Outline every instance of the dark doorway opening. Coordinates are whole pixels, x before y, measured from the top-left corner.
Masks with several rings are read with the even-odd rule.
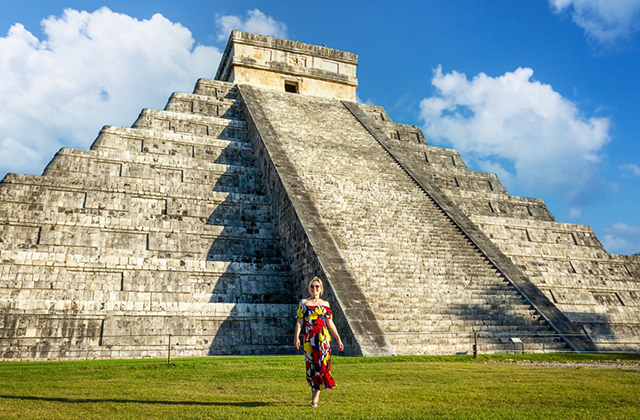
[[[294,93],[299,93],[298,87],[298,83],[297,82],[285,81],[284,88],[285,86],[285,92]]]

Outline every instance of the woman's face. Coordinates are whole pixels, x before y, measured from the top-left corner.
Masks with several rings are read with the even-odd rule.
[[[309,290],[314,299],[319,297],[321,292],[321,288],[320,284],[316,281],[313,281],[309,287]]]

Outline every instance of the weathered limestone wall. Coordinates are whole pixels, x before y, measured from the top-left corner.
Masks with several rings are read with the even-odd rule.
[[[356,87],[343,84],[334,83],[308,76],[306,77],[292,72],[284,75],[280,72],[245,67],[238,63],[235,63],[233,78],[234,83],[243,83],[275,89],[280,91],[284,91],[285,82],[296,82],[299,94],[343,99],[350,100],[355,100],[355,95]]]
[[[373,356],[470,352],[477,333],[481,352],[513,351],[511,337],[521,338],[527,351],[592,350],[594,341],[600,350],[640,350],[640,257],[608,255],[588,226],[557,223],[542,200],[510,196],[495,175],[469,171],[456,150],[429,146],[418,126],[395,124],[381,107],[355,103],[357,56],[349,52],[233,30],[215,78],[221,81],[199,80],[192,94],[174,93],[163,111],[144,109],[131,128],[105,126],[89,150],[61,149],[40,176],[9,174],[0,183],[0,358],[150,357],[164,355],[171,333],[179,355],[290,353],[296,300],[306,294],[305,284],[314,274],[322,277],[349,355]]]
[[[218,70],[216,78],[238,84],[247,84],[285,91],[285,82],[294,83],[301,94],[350,100],[355,101],[358,81],[356,77],[357,55],[329,48],[238,31],[233,31]]]
[[[43,176],[7,175],[0,185],[0,358],[165,357],[169,334],[173,335],[175,355],[290,353],[295,311],[293,275],[281,256],[278,234],[272,222],[270,201],[250,143],[246,143],[242,108],[232,84],[200,80],[194,94],[173,94],[165,111],[144,110],[132,128],[105,126],[90,150],[62,149],[47,167]]]
[[[468,171],[456,150],[428,146],[418,127],[393,123],[381,106],[360,105],[368,114],[413,160],[485,233],[575,324],[581,326],[602,351],[636,350],[640,349],[640,258],[636,256],[608,255],[589,226],[557,223],[542,200],[510,196],[495,175]]]
[[[339,101],[252,88],[253,99],[244,98],[250,108],[255,102],[261,107],[276,137],[299,177],[302,186],[312,198],[353,275],[396,352],[404,354],[470,352],[474,331],[485,333],[484,351],[503,351],[513,348],[507,338],[520,335],[530,352],[563,348],[557,339],[527,339],[533,334],[553,334],[553,330],[529,307],[524,298],[503,279],[486,259],[392,159]]]

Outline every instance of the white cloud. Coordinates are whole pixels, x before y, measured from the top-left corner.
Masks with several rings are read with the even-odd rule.
[[[624,177],[625,176],[640,176],[640,167],[637,166],[639,165],[633,164],[624,164],[619,166],[619,168],[622,172]]]
[[[571,208],[569,216],[569,218],[576,219],[581,217],[582,213],[582,209],[580,208]]]
[[[619,222],[617,222],[604,229],[605,233],[604,240],[602,241],[603,245],[607,251],[612,253],[631,254],[640,252],[640,227],[634,226]]]
[[[571,9],[573,21],[579,26],[583,28],[587,36],[603,44],[609,44],[632,34],[640,29],[640,0],[548,0],[555,12],[561,13]]]
[[[632,254],[634,253],[632,245],[626,240],[617,236],[609,234],[606,234],[602,240],[602,244],[606,251],[613,254]]]
[[[634,226],[619,222],[615,222],[609,229],[610,231],[618,234],[631,235],[635,235],[640,236],[640,227]]]
[[[490,169],[492,165],[506,181],[518,186],[523,192],[537,196],[549,194],[569,201],[582,201],[594,194],[594,185],[599,185],[594,175],[599,159],[598,151],[609,141],[609,120],[605,118],[584,118],[573,103],[554,91],[551,86],[532,80],[533,72],[530,68],[521,68],[494,78],[482,73],[470,80],[463,74],[454,72],[444,75],[439,67],[435,72],[432,83],[438,91],[435,96],[421,100],[421,117],[425,120],[424,130],[426,135],[438,141],[447,143],[458,149],[468,159],[482,168]],[[508,168],[498,162],[508,163]]]
[[[216,23],[219,27],[218,40],[221,41],[226,40],[232,30],[240,30],[257,34],[282,38],[287,38],[287,29],[285,24],[277,21],[271,17],[267,16],[257,9],[247,11],[247,15],[244,21],[241,17],[234,15],[217,16]]]
[[[52,16],[42,21],[42,29],[46,39],[40,40],[17,22],[11,27],[6,37],[0,38],[0,179],[7,171],[25,173],[40,173],[56,151],[63,146],[87,148],[95,138],[100,128],[105,124],[130,125],[143,107],[162,107],[173,90],[190,91],[199,77],[214,77],[221,55],[217,48],[195,45],[193,37],[188,29],[157,14],[147,20],[139,20],[104,7],[92,13],[68,9],[59,17]]]

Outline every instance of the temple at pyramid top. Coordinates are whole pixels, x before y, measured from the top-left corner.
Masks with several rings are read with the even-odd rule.
[[[357,58],[356,54],[325,47],[234,30],[231,34],[216,74],[216,80],[232,82],[236,84],[249,84],[294,93],[355,101],[358,83],[356,78]]]

